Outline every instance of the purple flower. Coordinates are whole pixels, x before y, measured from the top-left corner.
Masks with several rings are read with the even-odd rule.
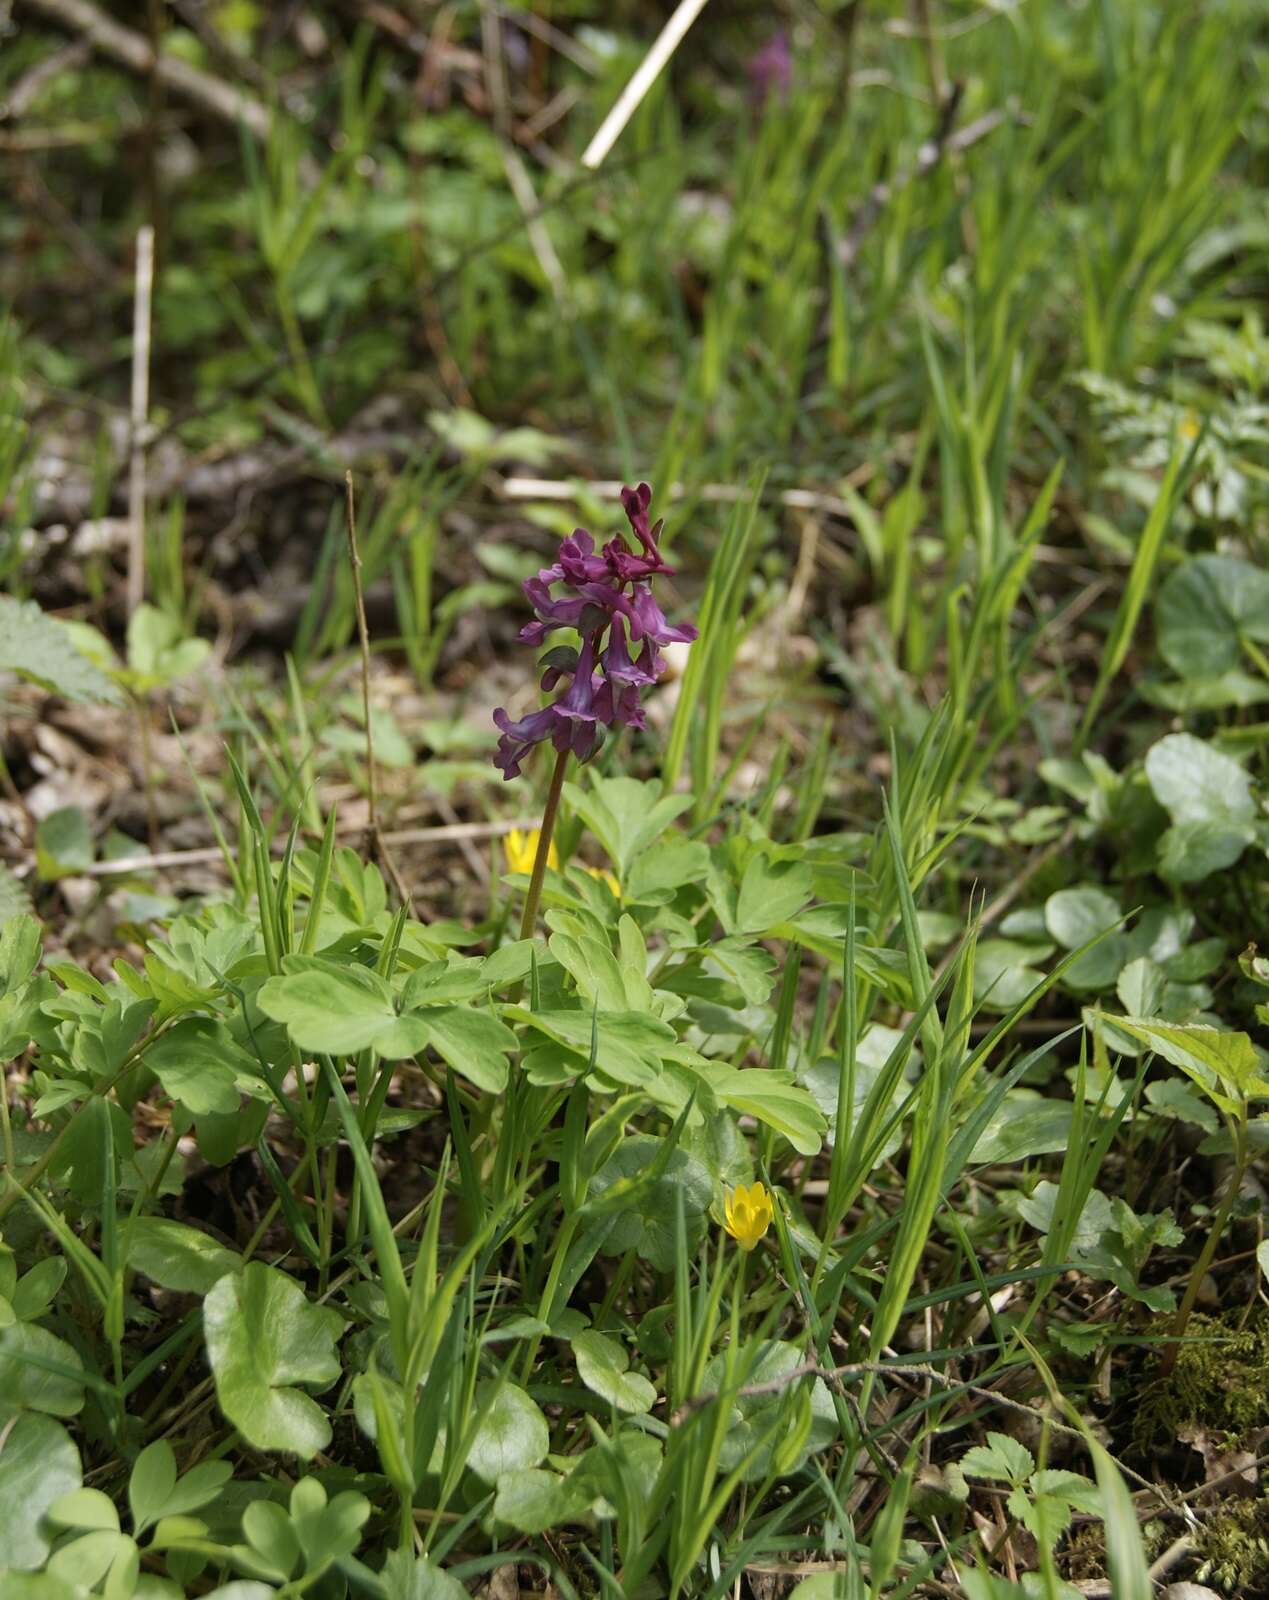
[[[657,548],[661,525],[649,526],[650,487],[642,483],[622,490],[622,502],[640,554],[617,536],[596,553],[593,537],[580,527],[561,543],[556,562],[522,584],[537,617],[520,630],[521,642],[538,646],[557,628],[574,628],[581,636],[581,647],[556,646],[543,659],[542,688],[549,692],[566,679],[572,680],[557,701],[513,723],[501,707],[493,715],[501,735],[494,761],[507,779],[519,775],[521,762],[534,746],[549,739],[556,750],[587,759],[597,750],[604,728],[645,726],[641,695],[661,674],[660,646],[696,639],[698,630],[688,622],[672,628],[651,592],[652,576],[672,573]],[[630,643],[643,641],[637,660],[631,656]]]
[[[782,99],[788,96],[792,78],[792,60],[787,34],[782,30],[772,35],[768,42],[749,59],[746,69],[749,77],[751,99],[757,110],[763,107],[774,89]]]

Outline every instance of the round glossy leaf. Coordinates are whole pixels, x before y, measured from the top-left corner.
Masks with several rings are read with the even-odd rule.
[[[83,1370],[80,1357],[70,1344],[35,1324],[17,1323],[0,1330],[0,1423],[17,1411],[38,1411],[57,1416],[70,1416],[78,1413],[84,1404],[84,1386],[77,1374]]]
[[[594,1331],[577,1334],[572,1343],[579,1375],[586,1387],[608,1401],[619,1410],[636,1414],[647,1413],[656,1402],[656,1388],[647,1378],[627,1370],[629,1364],[626,1352],[616,1340]]]
[[[207,1295],[204,1307],[204,1332],[219,1403],[226,1416],[257,1449],[292,1452],[308,1460],[329,1442],[332,1432],[324,1410],[295,1385],[323,1390],[337,1379],[341,1371],[335,1345],[345,1326],[337,1312],[310,1304],[297,1283],[276,1269],[252,1262],[242,1272],[224,1276]]]
[[[739,1395],[734,1401],[719,1463],[725,1472],[734,1469],[751,1449],[758,1447],[742,1472],[746,1482],[764,1478],[781,1443],[782,1429],[776,1426],[785,1405],[793,1407],[792,1381],[787,1388],[756,1395]],[[783,1464],[786,1474],[797,1470],[812,1454],[830,1447],[837,1435],[836,1414],[828,1388],[818,1376],[810,1382],[810,1427],[794,1461]],[[803,1363],[805,1357],[799,1347],[784,1341],[766,1341],[745,1376],[744,1387],[778,1382]],[[706,1392],[720,1388],[725,1376],[725,1357],[719,1354],[705,1368],[702,1387]]]
[[[0,1557],[9,1568],[28,1569],[40,1566],[48,1555],[51,1541],[43,1522],[45,1512],[55,1501],[80,1487],[81,1469],[78,1450],[64,1427],[50,1417],[31,1414],[17,1417],[0,1450]]]
[[[1160,589],[1155,612],[1159,647],[1165,659],[1183,678],[1214,678],[1241,665],[1240,633],[1254,640],[1269,640],[1269,573],[1249,562],[1218,554],[1205,554],[1185,563],[1168,576]]]
[[[1097,944],[1083,954],[1064,974],[1064,982],[1073,989],[1098,990],[1113,985],[1127,957],[1128,947],[1123,934],[1114,930],[1121,916],[1119,905],[1104,889],[1086,885],[1061,890],[1050,896],[1045,906],[1045,920],[1049,933],[1068,950],[1074,950],[1098,934],[1103,935]]]
[[[491,1383],[478,1391],[478,1406],[488,1406],[478,1427],[466,1464],[484,1481],[493,1484],[505,1473],[538,1466],[549,1450],[549,1432],[543,1412],[524,1390],[511,1383],[503,1383],[495,1395]]]

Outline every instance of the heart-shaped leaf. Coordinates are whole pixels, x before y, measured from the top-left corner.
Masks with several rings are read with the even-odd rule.
[[[629,1360],[626,1352],[619,1342],[595,1331],[585,1331],[575,1336],[572,1343],[579,1375],[586,1387],[608,1401],[618,1410],[636,1414],[647,1413],[655,1403],[657,1394],[654,1384],[640,1374],[628,1371]]]
[[[307,1460],[331,1441],[331,1428],[323,1409],[296,1385],[322,1391],[341,1374],[335,1345],[345,1326],[336,1311],[309,1304],[299,1284],[278,1270],[253,1261],[240,1271],[221,1278],[207,1295],[204,1307],[204,1332],[219,1403],[226,1416],[257,1449],[292,1452]]]

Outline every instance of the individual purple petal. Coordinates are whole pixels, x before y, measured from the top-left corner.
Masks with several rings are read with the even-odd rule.
[[[645,714],[638,684],[616,684],[610,683],[605,685],[607,693],[603,701],[605,720],[609,726],[625,726],[640,730],[646,727]]]
[[[503,772],[505,780],[519,775],[521,761],[535,745],[551,736],[557,722],[556,708],[552,705],[530,714],[516,722],[511,721],[504,708],[494,710],[493,719],[501,734],[494,762]]]
[[[646,686],[656,682],[656,674],[648,671],[646,662],[635,663],[629,655],[624,622],[618,617],[613,619],[607,648],[602,652],[600,659],[604,673],[609,679]]]
[[[689,622],[675,627],[671,627],[648,585],[638,585],[630,599],[630,631],[632,639],[652,638],[659,645],[677,642],[689,642],[697,637],[698,630]]]
[[[568,690],[555,704],[554,709],[560,717],[592,722],[596,720],[595,695],[604,681],[594,670],[595,634],[585,636],[572,683]]]

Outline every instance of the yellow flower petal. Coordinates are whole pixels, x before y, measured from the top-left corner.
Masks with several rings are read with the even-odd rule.
[[[540,830],[533,829],[524,834],[518,829],[511,829],[504,838],[504,852],[509,872],[532,873],[540,839]],[[553,841],[547,855],[547,865],[554,869],[559,867],[558,853]]]
[[[773,1219],[774,1209],[771,1195],[759,1180],[749,1186],[739,1185],[724,1197],[725,1229],[745,1251],[752,1251],[766,1233]]]

